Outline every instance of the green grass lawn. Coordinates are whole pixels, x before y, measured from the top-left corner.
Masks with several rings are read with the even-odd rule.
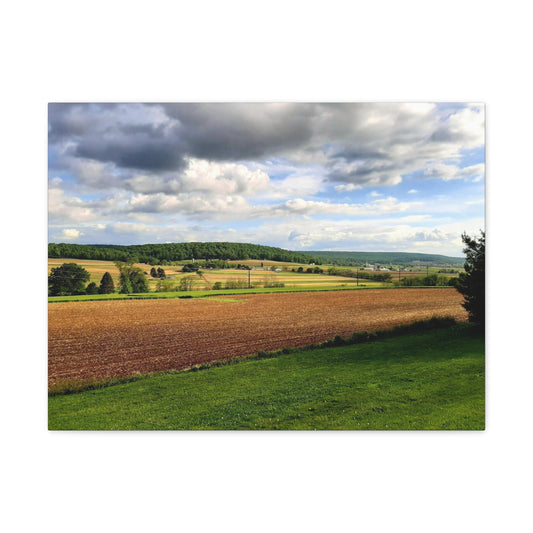
[[[355,345],[295,352],[268,359],[246,360],[234,364],[192,372],[170,373],[147,376],[132,382],[84,392],[49,397],[49,430],[210,430],[218,429],[267,430],[430,430],[484,430],[485,423],[484,337],[467,326],[459,325],[448,328],[396,337]]]

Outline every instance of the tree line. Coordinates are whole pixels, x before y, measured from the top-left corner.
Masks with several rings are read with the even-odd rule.
[[[403,287],[426,286],[456,286],[458,278],[451,278],[444,276],[438,276],[438,274],[432,274],[425,276],[415,276],[403,278],[398,282],[394,283]]]
[[[193,242],[191,243],[177,243],[130,245],[88,245],[61,243],[49,243],[48,248],[48,257],[54,258],[61,257],[128,262],[139,262],[154,265],[164,265],[174,261],[181,261],[195,259],[232,261],[230,260],[248,260],[253,259],[288,262],[321,264],[321,259],[308,254],[286,250],[279,248],[253,244],[222,242]]]
[[[48,278],[48,296],[63,296],[93,294],[110,294],[115,292],[115,285],[112,277],[109,272],[105,272],[98,286],[95,282],[90,282],[86,287],[85,285],[90,279],[90,274],[86,269],[75,263],[65,263],[59,267],[52,268]],[[116,262],[115,264],[119,270],[119,294],[141,293],[145,293],[149,291],[145,273],[141,268],[135,266],[130,262]]]
[[[381,273],[375,273],[364,271],[358,271],[342,268],[335,267],[331,267],[328,271],[328,275],[332,275],[362,279],[379,282],[390,282],[392,278],[391,274],[387,272]]]
[[[364,263],[387,265],[393,264],[398,265],[409,265],[415,262],[426,263],[431,263],[437,265],[460,265],[464,262],[464,258],[452,257],[436,254],[429,254],[409,252],[361,252],[339,251],[310,251],[307,253],[318,257],[325,263],[341,266],[358,266],[366,264]]]

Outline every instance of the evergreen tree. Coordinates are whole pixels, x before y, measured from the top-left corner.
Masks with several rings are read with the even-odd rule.
[[[101,280],[99,289],[98,290],[99,294],[110,294],[115,292],[115,288],[113,280],[109,272],[105,272]]]
[[[161,279],[166,279],[166,274],[164,270],[160,267],[158,267],[157,270],[157,277],[159,277]]]
[[[92,282],[88,284],[86,288],[86,294],[90,295],[97,294],[98,294],[98,287],[95,282]]]
[[[457,290],[464,296],[465,300],[463,306],[468,313],[470,322],[483,326],[485,322],[485,233],[481,230],[481,237],[477,239],[470,237],[465,233],[462,234],[463,243],[466,245],[463,251],[466,255],[466,261],[464,265],[465,273],[460,273],[456,285]]]

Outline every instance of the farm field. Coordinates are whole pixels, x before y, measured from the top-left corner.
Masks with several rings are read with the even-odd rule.
[[[484,338],[464,324],[424,332],[412,333],[362,344],[293,352],[262,360],[248,359],[226,366],[209,368],[198,372],[157,374],[105,388],[49,398],[49,429],[54,430],[392,430],[481,430],[485,428],[484,397]]]
[[[215,283],[220,283],[223,287],[228,281],[248,287],[248,281],[252,287],[264,287],[266,283],[271,285],[282,284],[286,288],[298,289],[374,287],[391,286],[391,283],[382,283],[360,278],[358,282],[353,278],[327,274],[303,273],[291,272],[299,267],[306,269],[309,265],[268,261],[263,262],[265,268],[260,271],[261,261],[248,260],[246,261],[230,261],[235,265],[234,269],[210,270],[203,270],[201,276],[194,274],[181,272],[182,265],[163,266],[168,279],[163,282],[148,275],[147,280],[150,292],[165,292],[177,290],[177,286],[182,278],[187,277],[192,280],[190,290],[195,291],[203,291],[212,290]],[[76,263],[87,270],[90,275],[90,281],[99,284],[105,271],[110,273],[117,289],[119,281],[119,271],[113,262],[93,260],[60,258],[48,258],[48,273],[54,268],[70,262]],[[407,277],[426,276],[426,268],[400,272],[401,280]],[[152,266],[138,262],[135,266],[139,267],[148,274]],[[251,266],[255,270],[247,271],[236,268],[239,263]],[[391,271],[392,281],[398,281],[398,273]],[[429,268],[429,274],[437,273],[438,268]],[[452,278],[458,274],[442,274]],[[323,264],[322,268],[327,272],[328,266]],[[384,273],[377,271],[370,274]],[[275,269],[283,269],[277,273]]]
[[[323,274],[315,274],[287,272],[257,271],[252,270],[250,273],[250,282],[252,287],[257,286],[264,286],[265,282],[276,283],[283,283],[285,287],[293,287],[295,288],[304,287],[356,286],[356,279],[339,276],[331,276]],[[248,283],[248,271],[227,269],[229,270],[207,271],[203,272],[203,278],[211,285],[217,282],[223,283],[229,280],[236,280]],[[367,280],[359,280],[359,286],[373,286],[378,287],[383,285],[382,283],[374,282]]]
[[[198,364],[254,354],[260,350],[274,350],[289,346],[296,347],[322,342],[336,335],[347,336],[356,331],[373,331],[438,316],[450,316],[460,321],[466,321],[466,313],[462,307],[462,296],[453,289],[402,289],[388,290],[371,289],[363,291],[317,292],[309,293],[240,295],[229,297],[183,300],[116,301],[57,303],[49,304],[49,336],[48,381],[51,388],[65,381],[78,382],[109,379],[153,372],[184,369]]]

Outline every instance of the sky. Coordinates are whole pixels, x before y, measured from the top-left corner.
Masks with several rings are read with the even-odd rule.
[[[485,204],[485,105],[472,103],[379,103],[52,103],[48,110],[48,241],[87,244],[128,244],[223,241],[261,244],[293,250],[398,251],[462,256],[461,233],[476,235],[484,228]]]

